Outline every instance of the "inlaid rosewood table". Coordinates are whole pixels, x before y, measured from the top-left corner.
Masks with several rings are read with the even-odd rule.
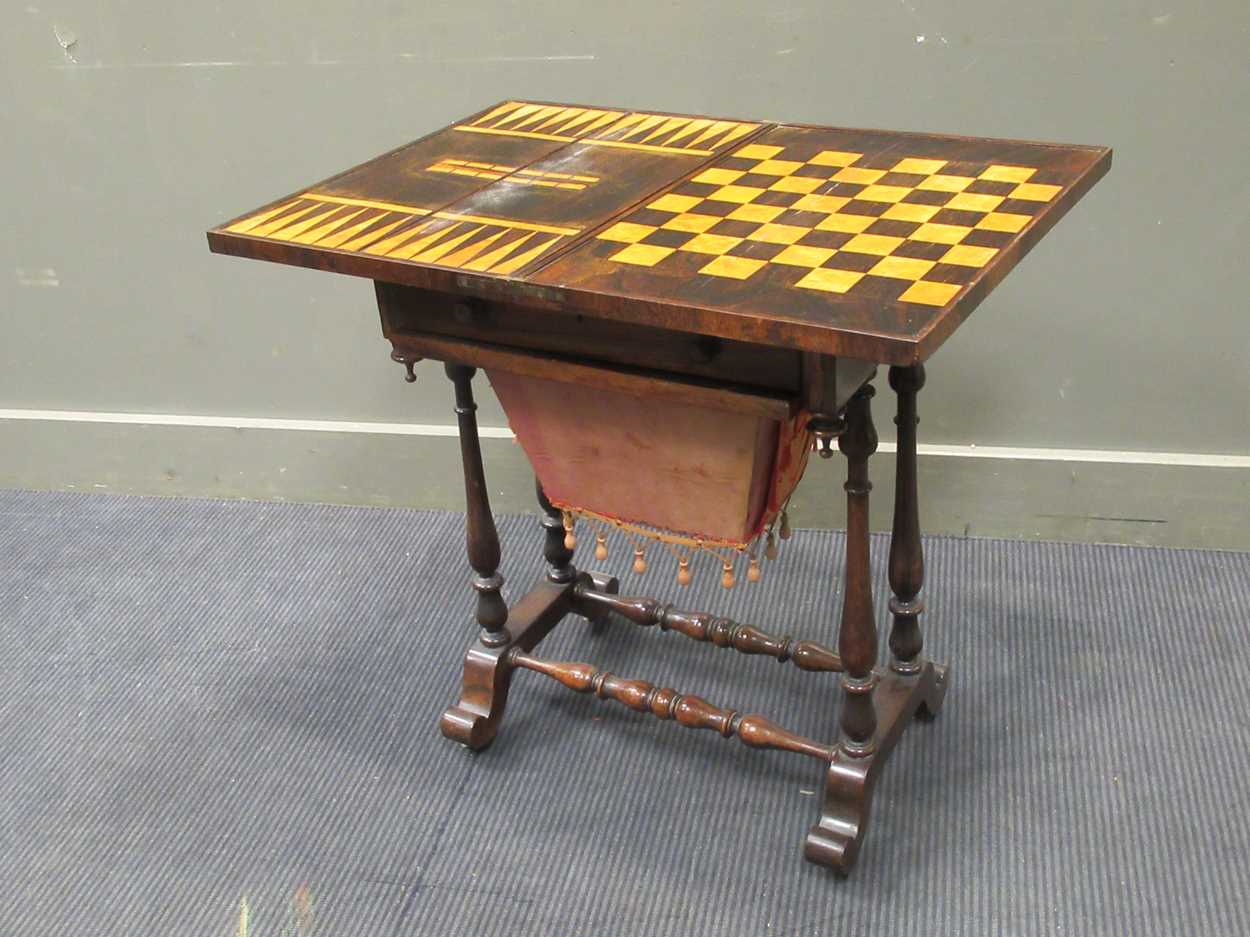
[[[510,100],[208,231],[211,250],[374,279],[384,334],[411,381],[415,361],[440,359],[454,385],[467,503],[467,544],[480,633],[465,657],[462,696],[441,716],[443,734],[476,750],[488,747],[499,727],[514,672],[524,669],[681,725],[815,758],[827,767],[823,807],[805,842],[806,858],[844,873],[853,865],[865,832],[874,783],[911,717],[936,715],[948,686],[948,669],[921,656],[922,560],[916,474],[917,399],[926,360],[1016,263],[1109,168],[1112,153],[1102,148],[710,118]],[[610,536],[628,543],[635,573],[671,563],[679,587],[710,567],[726,587],[757,581],[789,531],[785,503],[814,449],[830,458],[834,440],[846,459],[847,530],[837,650],[643,597],[621,597],[616,578],[573,565],[579,533],[604,560]],[[803,738],[767,720],[582,664],[536,657],[536,645],[568,614],[603,623],[610,616],[840,677],[839,733],[832,741]],[[547,571],[511,608],[502,599],[501,553],[484,477],[471,382],[477,368],[485,368],[538,478]],[[880,666],[869,566],[868,461],[878,444],[869,409],[879,364],[897,395],[896,495],[889,561],[889,660]]]

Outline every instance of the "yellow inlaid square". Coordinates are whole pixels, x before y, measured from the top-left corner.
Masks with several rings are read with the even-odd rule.
[[[1010,194],[1010,198],[1044,202],[1050,200],[1061,190],[1062,186],[1030,183],[1020,183]]]
[[[706,215],[694,213],[683,213],[672,218],[662,225],[662,229],[699,233],[703,232],[723,220],[718,216]]]
[[[818,267],[836,253],[834,249],[792,244],[771,259],[772,263],[783,264],[804,267]]]
[[[750,172],[761,174],[783,176],[788,175],[805,165],[801,162],[787,160],[769,159],[761,162],[751,169]]]
[[[870,216],[846,214],[830,214],[815,225],[815,230],[832,231],[843,233],[860,233],[878,220],[876,217]]]
[[[892,203],[896,203],[906,196],[913,189],[906,187],[876,184],[869,186],[854,197],[865,200]]]
[[[961,192],[946,203],[945,208],[980,212],[989,212],[994,210],[1004,201],[1004,197],[991,195]]]
[[[688,211],[704,200],[700,197],[679,195],[671,192],[646,205],[651,209],[680,213]]]
[[[742,257],[719,256],[701,268],[698,272],[718,276],[745,280],[765,265],[766,261]]]
[[[936,174],[919,183],[916,188],[921,190],[951,192],[961,192],[976,179],[962,176]]]
[[[847,251],[883,256],[889,255],[904,242],[903,238],[884,235],[866,234],[859,234],[844,245],[841,249]]]
[[[708,199],[741,203],[751,202],[754,198],[766,191],[765,189],[750,186],[726,185],[707,196]]]
[[[597,235],[598,239],[614,241],[631,244],[641,240],[658,229],[652,226],[638,224],[626,222],[619,222]]]
[[[808,228],[791,225],[774,223],[761,225],[759,228],[747,235],[749,239],[778,244],[791,244],[798,240],[811,230]]]
[[[960,243],[973,229],[965,226],[931,223],[923,225],[908,237],[913,240],[952,245]]]
[[[720,185],[726,185],[732,183],[746,173],[742,171],[722,168],[709,168],[693,178],[691,182]]]
[[[989,230],[1013,233],[1019,232],[1030,220],[1030,216],[1003,212],[990,212],[975,227]]]
[[[981,247],[968,245],[955,245],[941,257],[941,263],[954,264],[978,268],[982,267],[998,252],[996,248]]]
[[[804,194],[809,193],[827,181],[826,179],[802,176],[782,176],[769,186],[770,190]]]
[[[941,208],[940,206],[906,203],[896,203],[884,212],[880,218],[891,220],[921,223],[928,222]]]
[[[814,165],[832,167],[843,167],[850,166],[864,154],[825,150],[820,152],[807,161]]]
[[[755,144],[751,144],[741,148],[732,155],[738,157],[753,159],[770,159],[783,151],[784,147]]]
[[[863,273],[855,271],[824,268],[817,268],[812,270],[796,283],[796,287],[839,293],[845,293],[864,277]]]
[[[946,160],[915,158],[905,158],[891,168],[893,172],[927,175],[939,172],[942,167],[946,165]]]
[[[884,258],[867,272],[873,275],[908,280],[918,280],[934,266],[935,262],[930,260],[893,256],[889,256]]]
[[[808,194],[798,200],[790,207],[794,210],[811,211],[827,213],[835,213],[850,201],[848,197]]]
[[[980,174],[979,178],[990,181],[1024,183],[1036,172],[1035,168],[1000,165],[995,164],[990,166]]]
[[[680,250],[710,254],[723,254],[744,240],[739,237],[702,233],[681,246]]]
[[[743,204],[733,210],[726,218],[739,221],[769,223],[785,210],[783,207],[757,204]]]
[[[876,183],[887,172],[883,170],[852,167],[842,169],[831,177],[833,181],[866,184]]]
[[[960,291],[961,287],[955,284],[940,283],[931,281],[919,280],[911,285],[899,298],[899,300],[936,306],[943,306]]]
[[[650,267],[674,252],[673,248],[654,245],[635,244],[630,245],[608,258],[614,261]]]

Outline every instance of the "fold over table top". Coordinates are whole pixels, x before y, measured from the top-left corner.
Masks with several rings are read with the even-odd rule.
[[[569,105],[508,101],[208,231],[211,250],[543,308],[572,309],[592,316],[896,364],[925,360],[1028,250],[1110,168],[1111,152],[1106,148],[733,120]]]

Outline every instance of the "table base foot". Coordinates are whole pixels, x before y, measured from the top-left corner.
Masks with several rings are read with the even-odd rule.
[[[506,706],[513,668],[507,654],[514,648],[531,651],[567,613],[580,611],[574,604],[574,590],[579,584],[585,589],[615,593],[618,588],[617,579],[598,573],[579,574],[566,584],[543,580],[510,609],[506,628],[507,642],[497,647],[474,644],[465,655],[461,697],[441,715],[439,726],[443,735],[474,750],[486,749],[494,739]]]
[[[808,861],[831,868],[837,874],[846,876],[853,867],[867,830],[875,784],[892,750],[913,716],[933,717],[940,710],[948,683],[948,667],[927,660],[919,673],[907,677],[888,671],[879,674],[880,681],[873,695],[879,723],[873,751],[865,756],[852,756],[839,747],[829,765],[821,817],[808,833],[804,845],[804,856]]]

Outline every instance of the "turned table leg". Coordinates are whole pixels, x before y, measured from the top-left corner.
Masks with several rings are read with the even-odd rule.
[[[891,654],[890,669],[901,677],[915,677],[923,673],[928,663],[922,656],[923,636],[919,621],[925,605],[920,595],[924,580],[924,560],[920,534],[917,469],[917,394],[926,381],[923,364],[909,367],[890,367],[889,382],[897,395],[897,440],[895,501],[889,561],[889,578],[892,594],[889,605],[893,621],[889,641]],[[946,668],[935,674],[931,691],[924,696],[916,712],[924,716],[935,716],[942,705],[947,684]]]
[[[490,505],[484,474],[476,418],[476,409],[471,382],[477,369],[463,365],[447,364],[444,369],[455,385],[455,411],[457,415],[466,495],[466,539],[469,562],[475,573],[471,584],[477,592],[476,617],[481,628],[480,641],[486,647],[499,647],[509,640],[504,629],[509,612],[500,594],[504,581],[498,571],[501,555],[499,540]]]
[[[919,619],[924,603],[919,597],[924,577],[924,560],[920,537],[916,459],[917,393],[923,387],[925,376],[923,364],[910,367],[890,367],[888,381],[897,394],[897,417],[896,484],[892,533],[889,557],[889,580],[892,592],[889,607],[893,620],[889,641],[892,668],[896,673],[910,675],[919,672],[922,665],[919,658],[924,645]]]
[[[846,428],[839,438],[839,447],[847,458],[847,510],[844,595],[838,647],[844,670],[841,682],[843,694],[840,749],[851,757],[864,757],[874,751],[877,720],[873,699],[877,678],[873,670],[877,658],[878,640],[872,597],[869,545],[869,495],[872,486],[868,476],[868,460],[877,447],[877,437],[871,418],[870,401],[875,392],[871,385],[865,385],[853,396],[846,409]]]
[[[477,593],[476,616],[480,629],[478,645],[470,648],[465,660],[462,698],[444,713],[439,725],[443,734],[474,749],[486,747],[493,738],[506,701],[508,686],[508,670],[500,656],[510,641],[507,630],[508,610],[500,593],[504,581],[498,570],[501,554],[497,530],[492,516],[484,474],[471,384],[476,368],[448,363],[444,368],[455,387],[455,411],[457,415],[466,495],[466,536],[468,560],[475,573],[471,583]]]

